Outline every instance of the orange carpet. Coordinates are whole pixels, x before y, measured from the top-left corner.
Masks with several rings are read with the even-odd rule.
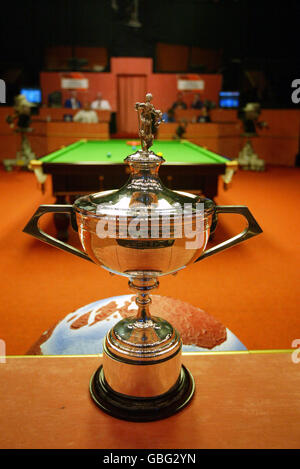
[[[221,185],[217,202],[224,205],[247,205],[263,229],[263,234],[187,268],[176,275],[163,278],[157,293],[187,301],[205,310],[223,322],[250,349],[260,349],[291,348],[292,341],[300,337],[299,265],[300,258],[299,237],[300,169],[271,167],[264,173],[238,172],[229,191],[224,191]],[[40,203],[52,203],[50,178],[47,182],[46,194],[42,195],[38,188],[34,174],[20,171],[8,173],[0,169],[1,231],[1,296],[0,339],[5,341],[7,354],[24,354],[43,332],[68,313],[88,303],[111,296],[129,293],[126,279],[117,276],[113,277],[97,266],[40,242],[21,231]],[[244,226],[238,216],[223,214],[220,220],[214,243],[234,234]],[[53,232],[53,224],[50,216],[44,218],[43,227]],[[74,232],[69,240],[78,243]]]

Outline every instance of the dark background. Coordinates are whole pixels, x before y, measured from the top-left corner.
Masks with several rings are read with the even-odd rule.
[[[5,78],[8,83],[8,98],[18,93],[20,85],[39,86],[39,72],[43,69],[45,47],[58,45],[97,46],[107,47],[110,56],[124,56],[153,57],[155,70],[155,46],[157,42],[201,47],[201,48],[222,50],[222,63],[220,69],[215,71],[224,74],[224,89],[236,89],[243,91],[246,69],[263,71],[268,84],[262,104],[268,107],[296,107],[291,101],[291,83],[293,79],[300,78],[300,62],[297,47],[299,40],[300,1],[296,0],[279,1],[245,0],[139,0],[139,18],[142,28],[130,28],[126,23],[131,0],[114,0],[119,7],[118,12],[113,8],[111,0],[25,0],[5,3],[1,5],[0,27],[1,41],[0,68],[0,78]],[[17,76],[8,76],[8,70],[18,70]]]

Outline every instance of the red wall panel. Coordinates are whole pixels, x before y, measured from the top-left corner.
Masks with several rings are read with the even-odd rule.
[[[173,73],[152,73],[153,66],[152,59],[148,58],[128,58],[111,58],[111,73],[83,72],[82,75],[89,80],[89,89],[86,91],[78,91],[78,98],[82,101],[95,99],[96,93],[100,91],[103,93],[103,98],[109,101],[113,111],[118,112],[117,93],[117,75],[146,75],[147,79],[148,91],[152,93],[154,98],[153,103],[164,111],[168,109],[176,99],[177,95],[177,74]],[[43,94],[43,101],[45,104],[49,93],[60,90],[62,91],[63,101],[69,96],[69,92],[61,89],[61,78],[68,74],[63,72],[42,72],[40,76],[40,81]],[[222,85],[222,75],[204,74],[200,76],[205,83],[205,88],[202,94],[203,98],[218,103],[218,94]],[[190,106],[195,92],[184,92],[184,99]]]
[[[124,57],[122,58],[111,58],[111,73],[117,75],[148,75],[152,73],[153,63],[151,58],[138,58]]]
[[[89,80],[89,88],[85,91],[78,91],[77,95],[79,100],[82,102],[87,101],[93,101],[96,97],[96,92],[102,92],[104,99],[108,100],[113,111],[116,111],[117,107],[116,78],[114,74],[110,73],[84,72],[83,76]],[[43,103],[47,105],[48,94],[57,91],[62,91],[62,103],[69,97],[69,90],[61,90],[61,78],[68,74],[63,72],[41,72],[40,77],[40,84],[42,89],[43,99]]]

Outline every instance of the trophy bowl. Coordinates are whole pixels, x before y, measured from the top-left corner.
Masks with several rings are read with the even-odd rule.
[[[133,421],[149,421],[165,418],[184,408],[191,400],[195,387],[193,377],[181,360],[182,339],[172,325],[161,317],[151,315],[151,293],[159,284],[159,277],[175,273],[193,263],[219,252],[258,234],[262,231],[246,206],[218,206],[211,200],[194,194],[172,191],[163,185],[158,175],[160,166],[165,159],[149,150],[153,140],[153,126],[160,124],[161,113],[151,103],[151,95],[147,94],[145,103],[136,103],[139,120],[139,134],[141,138],[142,149],[124,159],[131,171],[127,183],[118,190],[102,192],[78,198],[73,205],[41,205],[23,231],[54,246],[93,262],[112,273],[128,277],[129,287],[136,292],[137,315],[120,320],[107,334],[103,346],[103,363],[95,372],[90,381],[90,393],[95,403],[105,412],[115,417]],[[72,227],[78,232],[83,251],[56,239],[43,232],[39,226],[39,218],[46,212],[70,213]],[[213,222],[218,213],[235,213],[243,216],[247,222],[246,228],[239,234],[209,249],[206,248]]]

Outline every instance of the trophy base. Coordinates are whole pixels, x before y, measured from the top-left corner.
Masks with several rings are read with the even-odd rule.
[[[114,391],[106,382],[102,364],[92,377],[90,384],[90,390],[91,396],[98,407],[108,414],[119,419],[138,422],[154,421],[166,418],[178,412],[182,409],[189,403],[193,396],[195,388],[194,380],[190,372],[182,364],[180,375],[174,386],[166,393],[156,396],[148,398],[128,396]]]

